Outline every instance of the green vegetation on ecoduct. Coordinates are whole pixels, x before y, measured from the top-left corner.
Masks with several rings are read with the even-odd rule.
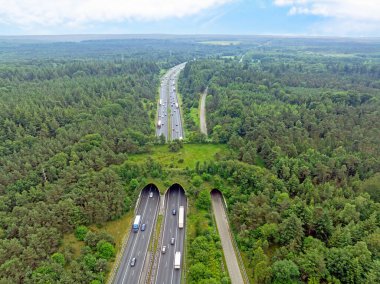
[[[380,221],[379,136],[380,44],[375,41],[260,37],[228,38],[199,36],[192,39],[171,40],[165,39],[86,41],[75,43],[0,43],[0,283],[103,283],[119,249],[124,229],[128,229],[139,191],[151,181],[163,192],[176,181],[183,185],[194,210],[190,210],[187,261],[189,283],[219,283],[228,280],[222,270],[221,252],[207,199],[209,188],[220,188],[227,200],[232,228],[246,263],[248,274],[258,283],[380,283],[379,226]],[[189,62],[181,74],[178,88],[181,94],[188,144],[156,145],[154,124],[158,85],[161,72],[183,61]],[[194,119],[194,110],[198,110],[199,96],[209,85],[207,101],[207,127],[213,144],[197,144],[205,141]],[[200,257],[198,245],[210,247],[209,257]],[[215,44],[196,44],[201,41]]]
[[[260,169],[243,167],[225,174],[225,170],[218,174],[229,182],[221,187],[227,200],[232,227],[240,248],[243,253],[248,272],[256,283],[296,283],[300,281],[311,283],[375,283],[380,281],[378,272],[380,267],[378,240],[379,236],[380,206],[378,199],[380,185],[378,181],[380,148],[379,137],[380,122],[379,109],[380,68],[379,61],[374,54],[372,63],[365,59],[338,56],[322,57],[292,50],[282,53],[267,47],[245,55],[243,63],[230,59],[212,59],[188,63],[182,75],[180,85],[185,110],[190,110],[198,102],[200,93],[208,86],[207,115],[210,136],[214,142],[227,143],[235,154],[235,159],[250,164],[263,164],[268,170],[258,175]],[[206,172],[219,172],[215,168]]]

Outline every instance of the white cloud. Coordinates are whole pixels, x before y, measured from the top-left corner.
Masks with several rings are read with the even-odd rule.
[[[135,20],[152,21],[170,18],[180,18],[195,15],[204,10],[226,4],[235,0],[106,0],[17,0],[0,0],[0,22],[10,25],[15,25],[27,29],[36,26],[44,26],[46,27],[64,25],[64,26],[73,27],[96,22],[119,22],[127,20]]]
[[[373,32],[380,27],[380,0],[274,0],[275,5],[283,7],[289,7],[288,15],[295,15],[299,14],[320,16],[326,18],[326,21],[320,23],[320,27],[319,31],[326,34],[357,35],[365,35]],[[318,27],[314,25],[313,29],[318,34]]]
[[[378,0],[275,0],[274,3],[279,6],[291,6],[290,12],[293,14],[310,14],[328,17],[333,17],[345,19],[349,17],[356,20],[375,21],[380,21],[380,4]]]

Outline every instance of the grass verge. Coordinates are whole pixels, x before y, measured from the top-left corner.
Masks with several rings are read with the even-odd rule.
[[[135,154],[129,156],[129,161],[140,162],[146,161],[147,158],[150,157],[154,160],[160,163],[164,168],[171,169],[179,169],[194,168],[197,162],[197,161],[201,163],[215,159],[215,155],[219,154],[222,155],[228,152],[227,146],[220,144],[184,144],[184,147],[178,152],[170,152],[167,145],[159,145],[152,147],[152,152],[148,154]]]

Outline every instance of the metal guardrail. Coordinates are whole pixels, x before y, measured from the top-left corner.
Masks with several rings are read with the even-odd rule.
[[[127,230],[127,232],[122,241],[121,249],[116,257],[115,263],[114,263],[112,271],[111,271],[107,281],[106,283],[108,284],[112,284],[114,280],[118,267],[119,269],[120,263],[120,262],[124,253],[127,243],[131,230]],[[142,190],[141,190],[134,209],[134,213],[136,216],[136,212],[140,204]],[[133,223],[131,223],[129,228],[131,228]],[[132,220],[133,222],[133,217]]]
[[[214,228],[214,233],[217,233],[215,234],[219,235],[216,222],[214,213],[212,208],[212,204],[209,212],[209,213],[212,219],[213,224]],[[221,266],[222,272],[224,272],[225,273],[227,271],[228,274],[228,270],[226,270],[225,263],[224,262],[222,258],[221,262]],[[225,259],[225,257],[223,249],[221,249],[221,250],[223,254],[223,258]],[[229,274],[228,275],[229,277]]]
[[[182,273],[183,271],[181,278],[181,283],[186,284],[187,266],[186,267],[187,259],[187,233],[186,235],[187,229],[187,217],[189,204],[187,201],[186,215],[184,216],[185,220],[185,225],[184,230],[185,233],[183,251],[183,266]]]
[[[233,241],[233,245],[236,253],[238,257],[238,259],[240,270],[243,276],[245,283],[250,284],[249,279],[247,273],[245,269],[244,263],[241,256],[237,243],[230,229],[229,230],[230,237]],[[223,207],[224,207],[228,223],[230,224],[228,213],[227,204],[225,199],[222,193],[221,194],[223,201]]]
[[[108,276],[107,284],[112,284],[114,280],[116,273],[120,265],[121,260],[125,250],[130,233],[130,229],[123,239],[121,248],[118,254],[112,270],[110,273],[109,278]]]
[[[149,258],[149,263],[147,268],[148,270],[145,276],[145,281],[143,281],[143,283],[148,284],[149,282],[150,277],[151,279],[152,270],[154,263],[156,255],[156,253],[154,250],[154,246],[156,242],[157,236],[157,232],[156,230],[153,234],[152,243],[151,241],[151,246],[150,250],[151,254]],[[155,221],[154,223],[155,225],[158,219],[158,213],[155,218]],[[159,203],[161,202],[160,200]],[[160,204],[159,205],[160,207]]]
[[[150,275],[150,284],[154,284],[157,272],[158,265],[158,261],[161,251],[161,246],[160,246],[163,233],[164,219],[166,217],[165,215],[165,211],[167,210],[164,210],[163,219],[160,225],[160,228],[158,232],[156,232],[154,233],[156,234],[158,233],[157,246],[156,250],[154,253],[153,260],[154,258],[153,262]],[[166,202],[166,198],[165,194],[163,200],[164,198],[165,206],[164,205],[165,209],[167,205]]]

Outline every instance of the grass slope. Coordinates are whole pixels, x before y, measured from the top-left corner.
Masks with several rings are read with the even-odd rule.
[[[179,169],[194,168],[197,162],[203,163],[205,161],[209,161],[214,159],[216,154],[222,154],[227,153],[228,150],[226,145],[214,144],[184,144],[184,147],[178,152],[170,152],[168,146],[164,145],[156,146],[152,148],[152,153],[146,154],[137,154],[129,156],[129,161],[138,162],[144,162],[149,157],[158,162],[165,168],[170,169]]]

